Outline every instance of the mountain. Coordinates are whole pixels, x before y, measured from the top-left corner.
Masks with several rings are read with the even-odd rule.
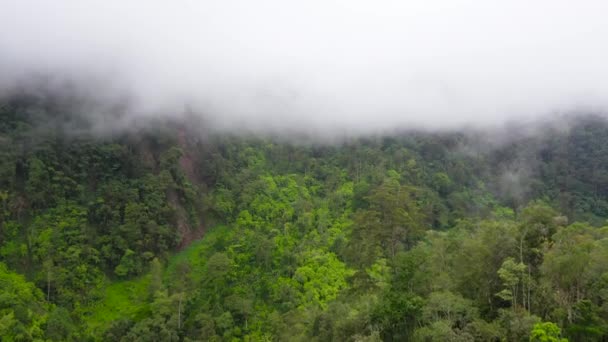
[[[102,124],[86,104],[18,97],[0,103],[0,335],[3,341],[57,340],[126,341],[522,341],[547,341],[563,337],[576,341],[605,341],[608,337],[608,227],[603,226],[608,215],[608,121],[600,116],[582,115],[495,131],[403,131],[390,134],[347,138],[335,142],[297,142],[279,137],[218,133],[186,120],[151,120],[132,129],[98,129],[121,119],[117,116]]]

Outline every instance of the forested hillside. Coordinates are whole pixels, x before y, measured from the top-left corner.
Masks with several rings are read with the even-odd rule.
[[[568,129],[545,128],[521,137],[490,144],[491,136],[467,131],[434,133],[409,131],[383,136],[353,138],[335,143],[295,143],[285,139],[200,132],[186,122],[160,122],[109,134],[93,129],[85,114],[20,98],[0,103],[0,334],[2,341],[523,341],[606,341],[608,337],[608,227],[603,226],[608,215],[608,120],[596,117],[568,118]]]

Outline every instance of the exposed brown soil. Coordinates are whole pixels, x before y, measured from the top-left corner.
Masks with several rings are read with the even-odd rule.
[[[169,193],[169,201],[177,210],[177,227],[179,234],[180,232],[181,239],[178,245],[178,249],[181,250],[187,247],[194,241],[200,239],[204,235],[205,229],[202,216],[199,220],[201,223],[196,227],[191,227],[185,210],[181,206],[176,193]],[[178,143],[183,152],[183,154],[179,161],[180,167],[188,179],[193,184],[198,184],[198,178],[196,177],[196,173],[194,161],[190,151],[190,145],[188,141],[187,131],[184,127],[180,127],[178,131]]]
[[[178,250],[182,250],[189,246],[193,242],[197,240],[202,238],[205,232],[204,224],[198,225],[197,229],[193,230],[183,221],[178,221],[178,230],[182,238],[181,239],[178,245]]]

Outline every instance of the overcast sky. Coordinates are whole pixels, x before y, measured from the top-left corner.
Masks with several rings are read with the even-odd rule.
[[[587,0],[483,1],[448,0],[304,1],[276,0],[159,1],[147,0],[0,0],[0,86],[7,87],[26,75],[40,73],[81,81],[97,79],[93,92],[101,96],[127,94],[132,97],[133,112],[142,115],[152,112],[178,116],[186,105],[223,128],[286,129],[312,131],[338,129],[353,131],[419,126],[441,128],[472,124],[486,125],[574,110],[604,110],[608,105],[608,2]]]

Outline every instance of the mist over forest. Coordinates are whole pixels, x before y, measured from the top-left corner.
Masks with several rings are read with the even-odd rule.
[[[601,1],[423,1],[237,1],[68,1],[0,1],[0,341],[552,341],[608,341],[608,89],[606,4]]]
[[[186,0],[176,4],[160,1],[73,1],[4,0],[0,14],[0,89],[8,89],[41,77],[49,91],[60,92],[65,85],[102,102],[128,102],[130,116],[179,116],[186,108],[205,117],[209,125],[229,131],[247,129],[261,132],[291,130],[322,133],[326,136],[369,132],[405,127],[440,129],[471,125],[483,127],[577,111],[605,111],[608,104],[608,72],[604,62],[608,56],[604,41],[608,31],[603,14],[606,4],[600,0],[566,1],[499,1],[439,0],[402,2],[389,0],[376,4],[360,0],[310,1],[299,3],[270,0],[248,1],[230,0],[215,4]]]

